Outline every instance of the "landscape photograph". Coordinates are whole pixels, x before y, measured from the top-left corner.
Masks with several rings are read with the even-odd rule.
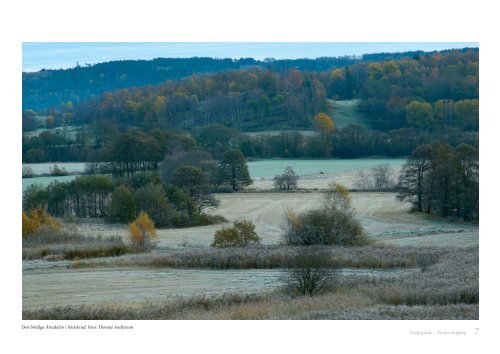
[[[22,320],[479,320],[479,42],[22,42],[22,130],[15,133],[22,148],[22,197],[22,235],[16,236],[22,248]]]

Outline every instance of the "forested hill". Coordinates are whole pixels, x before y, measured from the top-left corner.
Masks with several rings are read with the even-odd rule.
[[[325,57],[313,59],[288,59],[276,60],[272,59],[256,60],[251,58],[233,59],[222,59],[195,57],[191,58],[161,58],[150,60],[128,60],[107,62],[93,65],[79,66],[70,69],[50,70],[44,70],[22,74],[23,109],[31,109],[37,111],[42,111],[51,107],[59,108],[62,103],[66,104],[70,102],[74,104],[99,95],[104,92],[124,88],[138,87],[148,85],[155,85],[166,81],[179,79],[196,74],[213,73],[228,70],[238,70],[256,67],[269,70],[277,73],[292,68],[302,71],[322,72],[344,67],[358,63],[370,61],[397,60],[405,58],[414,59],[420,56],[430,56],[437,52],[428,52],[417,51],[413,52],[366,54],[360,58],[351,56],[335,57]],[[445,55],[452,51],[445,50],[438,53]],[[464,53],[470,49],[465,48],[458,51]],[[477,47],[470,50],[477,52]]]
[[[210,73],[254,67],[268,68],[275,70],[292,67],[302,70],[320,71],[352,64],[360,60],[356,58],[347,56],[312,59],[278,60],[268,59],[261,61],[251,58],[233,59],[227,58],[223,59],[199,57],[187,58],[159,58],[151,60],[132,60],[112,61],[93,65],[79,66],[70,69],[48,70],[43,70],[36,72],[23,73],[22,78],[23,88],[23,109],[41,110],[51,107],[59,107],[61,103],[71,102],[76,103],[106,91],[111,91],[116,89],[158,84],[167,80],[174,80],[196,74]]]

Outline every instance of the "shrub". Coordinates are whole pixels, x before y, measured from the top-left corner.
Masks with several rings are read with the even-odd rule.
[[[363,229],[360,223],[348,211],[331,208],[325,208],[323,209],[311,210],[297,216],[295,221],[290,222],[290,227],[288,232],[285,236],[285,240],[288,244],[297,245],[329,245],[352,246],[358,246],[365,245],[367,241],[366,237],[363,233]]]
[[[229,228],[224,228],[215,232],[213,244],[212,242],[211,247],[217,247],[221,248],[228,247],[243,247],[248,245],[252,243],[256,244],[260,243],[261,238],[257,234],[255,231],[255,225],[250,221],[240,221],[235,221],[233,227]]]
[[[286,213],[288,226],[287,231],[284,236],[284,242],[291,245],[329,245],[352,246],[360,246],[368,244],[368,240],[359,221],[355,218],[349,194],[346,188],[338,184],[332,185],[325,195],[325,202],[321,208],[313,210],[297,215],[290,211]]]
[[[53,176],[64,176],[68,175],[68,174],[67,170],[63,167],[59,167],[56,163],[54,166],[50,168],[50,175]]]
[[[328,257],[324,254],[320,254],[316,252],[309,252],[303,251],[296,256],[292,263],[294,266],[285,270],[282,278],[286,286],[290,289],[298,292],[303,295],[309,294],[308,295],[313,296],[325,289],[333,287],[335,279],[337,273],[337,269],[333,267],[329,267],[329,262]]]
[[[155,245],[154,241],[157,236],[155,227],[153,222],[145,212],[140,212],[139,216],[130,224],[129,223],[130,240],[135,251],[139,252],[148,250],[152,249]]]
[[[36,207],[38,208],[31,210],[27,215],[23,210],[22,215],[22,236],[25,237],[29,235],[34,235],[42,228],[49,229],[55,232],[60,231],[61,227],[61,222],[53,218],[40,207]]]

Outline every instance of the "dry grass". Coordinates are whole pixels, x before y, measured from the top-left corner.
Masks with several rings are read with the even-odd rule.
[[[373,277],[350,275],[341,278],[333,289],[314,297],[304,296],[293,296],[282,289],[271,292],[248,295],[227,294],[218,296],[197,296],[189,298],[171,298],[161,302],[107,304],[70,307],[55,307],[23,311],[23,319],[224,319],[449,319],[479,319],[479,256],[478,247],[465,249],[457,249],[441,252],[439,262],[433,265],[425,272],[416,271],[395,277]],[[407,255],[415,255],[416,251],[406,249]]]
[[[22,251],[22,256],[23,260],[45,259],[46,260],[75,260],[88,258],[105,257],[114,257],[133,252],[132,248],[124,243],[121,237],[112,237],[104,238],[97,236],[96,237],[79,235],[68,232],[60,232],[33,236],[23,238]]]
[[[268,269],[281,268],[293,266],[297,255],[300,251],[305,250],[327,256],[330,267],[351,268],[388,269],[395,268],[416,268],[419,257],[426,256],[434,262],[438,261],[441,255],[451,252],[460,252],[459,249],[426,248],[406,247],[351,247],[329,246],[265,246],[258,246],[220,249],[212,248],[206,248],[175,250],[164,250],[153,253],[137,255],[131,255],[114,259],[84,260],[72,265],[76,268],[107,267],[157,267],[180,268],[221,269]]]

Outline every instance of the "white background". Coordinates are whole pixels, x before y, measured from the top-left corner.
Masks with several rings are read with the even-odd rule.
[[[262,0],[232,1],[222,0],[200,1],[185,0],[173,2],[144,0],[138,1],[24,1],[2,1],[0,14],[1,52],[0,79],[1,89],[0,114],[2,121],[2,181],[2,226],[0,249],[2,282],[0,347],[3,352],[130,353],[224,352],[243,353],[283,353],[290,352],[313,353],[357,352],[415,353],[444,351],[448,353],[478,353],[494,351],[498,310],[498,240],[500,236],[496,224],[496,173],[498,162],[498,83],[499,55],[494,31],[498,31],[498,11],[491,5],[481,5],[479,1],[393,1],[389,0],[344,2],[311,0],[298,2]],[[480,50],[481,204],[480,257],[480,321],[474,321],[223,321],[124,321],[118,323],[135,325],[135,331],[102,331],[96,332],[22,331],[20,326],[33,323],[21,320],[22,296],[20,222],[21,198],[21,43],[30,41],[232,41],[320,41],[324,42],[351,41],[479,42]],[[465,330],[468,336],[410,336],[410,330],[439,330]],[[479,335],[473,335],[473,329],[478,327]]]

